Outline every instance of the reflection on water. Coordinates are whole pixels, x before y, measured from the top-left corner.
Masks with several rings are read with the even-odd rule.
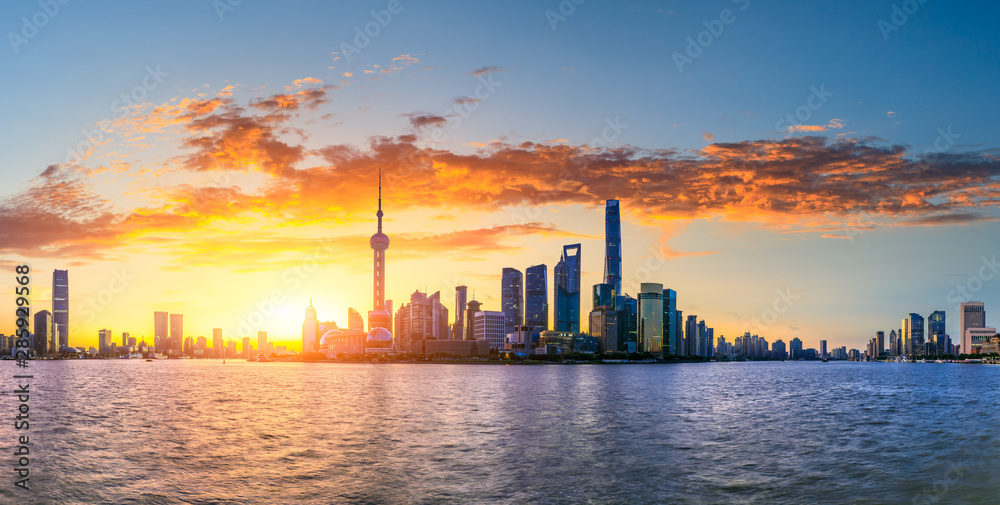
[[[997,432],[1000,367],[950,364],[771,363],[599,366],[388,365],[195,361],[82,361],[32,362],[32,490],[15,492],[10,477],[0,492],[0,503],[108,503],[832,503],[993,503],[1000,492],[1000,436]],[[15,435],[7,422],[0,433],[11,444]]]

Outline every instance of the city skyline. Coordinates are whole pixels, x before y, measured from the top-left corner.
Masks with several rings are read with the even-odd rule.
[[[182,313],[190,337],[210,336],[214,327],[235,338],[265,331],[280,344],[301,345],[302,313],[311,298],[321,320],[344,324],[349,307],[367,315],[375,293],[365,248],[373,230],[372,206],[381,167],[393,246],[385,266],[385,300],[405,301],[416,288],[452,301],[457,285],[467,285],[486,311],[500,310],[502,268],[547,264],[548,323],[556,325],[555,265],[563,245],[581,244],[578,324],[588,332],[590,287],[608,280],[607,200],[620,201],[622,290],[636,296],[645,281],[677,291],[679,312],[697,315],[731,342],[747,330],[772,340],[827,340],[829,348],[863,348],[877,330],[892,331],[906,314],[947,310],[946,331],[959,342],[959,302],[1000,303],[996,244],[1000,175],[995,139],[999,127],[982,113],[998,103],[989,83],[1000,73],[990,56],[977,50],[1000,39],[987,23],[998,6],[924,6],[904,25],[885,33],[877,23],[892,16],[891,4],[865,4],[831,12],[816,6],[722,2],[737,18],[708,46],[686,47],[718,19],[723,5],[700,4],[669,9],[654,4],[580,5],[570,17],[554,23],[545,6],[528,3],[469,6],[463,15],[434,13],[407,2],[364,48],[353,40],[387,6],[303,4],[298,8],[246,3],[220,16],[200,2],[172,6],[134,5],[118,14],[134,22],[123,25],[101,8],[66,7],[36,35],[2,54],[11,73],[34,78],[0,82],[13,121],[1,126],[0,144],[8,155],[0,197],[0,251],[3,261],[33,266],[32,310],[51,307],[50,271],[70,270],[68,342],[93,346],[105,327],[151,340],[150,312]],[[437,30],[459,37],[493,37],[510,43],[475,50],[426,34]],[[795,40],[840,41],[836,44],[745,44],[779,32]],[[3,19],[32,18],[38,5],[3,4]],[[142,44],[124,44],[91,36],[94,31],[111,33]],[[921,64],[940,61],[938,79],[925,80]],[[928,108],[927,96],[954,99],[949,107]],[[622,33],[613,44],[596,42],[596,32]],[[107,54],[98,65],[83,64],[91,54]],[[170,31],[191,32],[179,46]],[[11,314],[2,314],[0,327],[12,328]],[[730,78],[740,68],[740,86]]]

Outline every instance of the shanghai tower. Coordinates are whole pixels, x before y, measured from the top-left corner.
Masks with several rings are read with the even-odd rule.
[[[606,245],[604,274],[605,278],[604,283],[612,285],[614,290],[615,295],[622,295],[622,267],[621,244],[621,232],[619,202],[618,200],[607,200],[606,205]]]

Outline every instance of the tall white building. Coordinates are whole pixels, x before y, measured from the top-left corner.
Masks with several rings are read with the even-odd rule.
[[[302,352],[318,352],[318,349],[316,348],[318,332],[318,323],[316,310],[312,305],[310,298],[310,303],[305,312],[305,317],[302,328]],[[354,309],[349,309],[349,318],[350,316],[350,311]],[[363,331],[363,321],[361,328]],[[359,313],[358,318],[361,318]]]
[[[984,302],[967,302],[960,305],[960,317],[961,353],[967,354],[971,353],[975,344],[973,341],[972,333],[968,332],[969,329],[978,328],[985,328],[986,324]]]
[[[504,313],[500,311],[480,311],[475,313],[473,321],[473,331],[474,339],[487,341],[491,349],[503,350],[505,338],[505,324]]]

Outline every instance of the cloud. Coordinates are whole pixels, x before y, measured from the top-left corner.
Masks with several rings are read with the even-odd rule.
[[[409,114],[407,116],[412,127],[413,127],[419,130],[429,127],[444,125],[448,120],[446,117],[432,114]]]
[[[839,119],[833,119],[826,125],[790,125],[787,131],[788,133],[799,132],[820,132],[832,129],[839,129],[844,127],[844,121]]]
[[[472,71],[468,75],[479,77],[488,74],[505,71],[506,69],[493,65],[489,66],[484,66]]]
[[[703,139],[708,142],[712,142],[714,141],[715,135],[706,131],[703,131],[702,134]]]
[[[453,103],[457,105],[464,105],[478,103],[482,100],[470,97],[458,97],[453,100]]]

